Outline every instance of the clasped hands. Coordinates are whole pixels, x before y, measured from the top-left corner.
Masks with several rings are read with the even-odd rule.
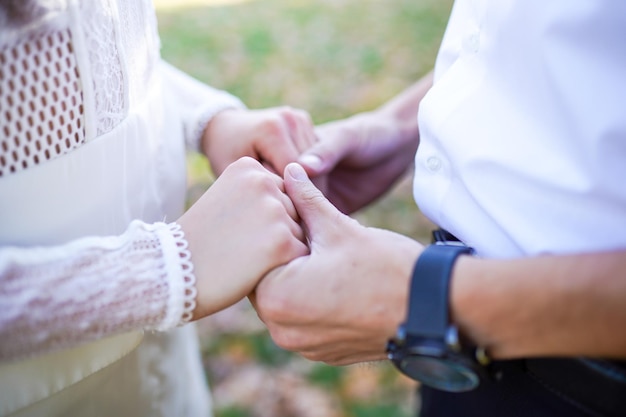
[[[409,275],[414,262],[422,247],[419,243],[393,232],[363,226],[347,215],[382,195],[405,170],[412,159],[415,145],[400,135],[373,113],[323,125],[315,131],[307,114],[289,107],[256,111],[225,111],[209,123],[202,146],[219,178],[210,188],[179,220],[188,241],[197,281],[198,297],[194,318],[200,318],[225,308],[248,296],[277,345],[310,359],[337,365],[384,359],[385,343],[405,316]]]

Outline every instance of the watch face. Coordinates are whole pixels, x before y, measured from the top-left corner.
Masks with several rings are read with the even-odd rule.
[[[399,361],[398,366],[406,375],[436,389],[452,392],[460,392],[472,390],[479,385],[479,377],[471,368],[458,362],[443,358],[439,358],[424,356],[407,356]]]

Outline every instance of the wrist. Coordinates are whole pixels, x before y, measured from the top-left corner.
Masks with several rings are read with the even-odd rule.
[[[224,129],[224,124],[229,122],[233,116],[235,114],[242,111],[242,109],[236,108],[225,108],[212,115],[212,117],[207,121],[201,137],[200,146],[200,152],[205,155],[211,162],[215,147],[221,145],[215,144],[216,138],[223,134],[222,133]]]
[[[457,325],[460,330],[474,345],[484,347],[493,359],[502,359],[499,342],[493,336],[493,328],[499,326],[497,322],[506,318],[495,312],[499,309],[497,305],[502,301],[502,297],[498,295],[499,289],[497,282],[489,280],[489,265],[491,261],[474,257],[460,257],[456,263],[450,285],[450,307],[451,321]]]
[[[460,333],[457,324],[451,319],[450,288],[453,271],[457,261],[473,253],[473,249],[457,241],[439,241],[424,250],[417,259],[412,275],[406,319],[398,329],[396,337],[390,340],[387,347],[388,357],[400,371],[411,378],[438,389],[453,392],[461,392],[475,389],[488,375],[485,365],[490,362],[483,348],[472,343]]]
[[[424,250],[424,246],[411,239],[406,238],[405,245],[394,248],[393,252],[386,254],[380,262],[382,265],[393,266],[390,271],[397,284],[395,286],[398,290],[393,301],[385,299],[384,304],[388,306],[392,304],[395,308],[391,311],[391,319],[386,321],[385,332],[386,340],[394,336],[398,328],[406,318],[408,310],[409,298],[408,288],[410,288],[411,274],[414,267],[415,261]],[[376,295],[377,300],[382,297]],[[391,260],[395,258],[395,263]]]

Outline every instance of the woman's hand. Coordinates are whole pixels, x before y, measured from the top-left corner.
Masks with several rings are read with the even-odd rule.
[[[220,175],[229,164],[244,156],[249,156],[259,161],[267,168],[276,173],[282,173],[287,164],[296,160],[298,156],[316,142],[313,124],[308,113],[304,111],[287,107],[277,107],[260,110],[226,110],[216,115],[207,126],[202,141],[202,150],[208,158],[212,168],[216,175]]]
[[[242,158],[229,166],[203,196],[178,220],[188,242],[197,282],[197,305],[192,316],[194,320],[216,312],[237,302],[252,291],[261,277],[274,268],[308,252],[303,232],[298,223],[298,216],[292,202],[284,192],[283,180],[250,158]]]

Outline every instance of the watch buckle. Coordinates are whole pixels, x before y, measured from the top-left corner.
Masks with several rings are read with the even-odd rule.
[[[445,338],[445,342],[447,346],[457,353],[461,351],[461,345],[457,328],[454,326],[449,326],[446,331]]]

